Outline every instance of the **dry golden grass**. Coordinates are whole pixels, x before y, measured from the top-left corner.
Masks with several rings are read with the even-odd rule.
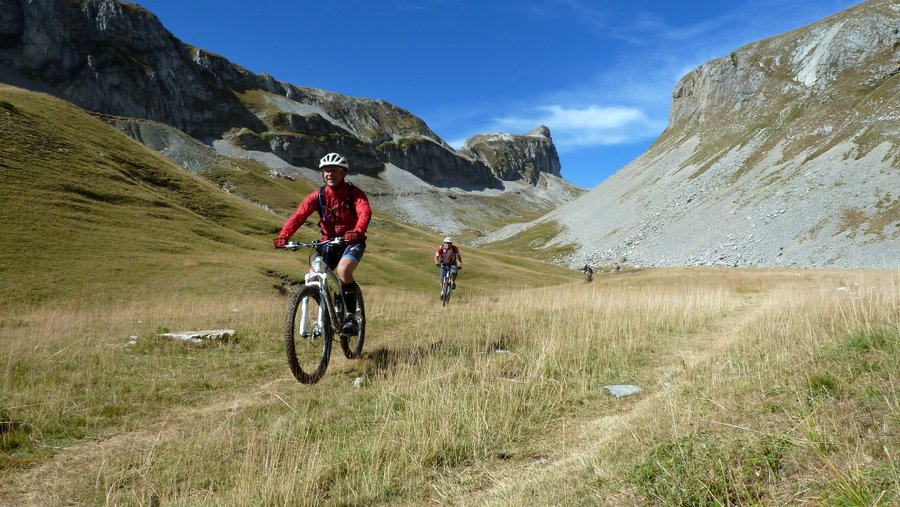
[[[285,298],[272,295],[122,301],[118,307],[24,308],[4,319],[2,330],[4,417],[12,421],[4,438],[1,502],[39,505],[68,503],[198,505],[391,504],[634,504],[817,503],[886,505],[897,498],[897,469],[892,460],[897,444],[897,324],[900,320],[897,273],[706,270],[648,270],[596,277],[595,283],[505,291],[463,279],[449,307],[440,307],[436,291],[367,287],[370,327],[363,359],[351,361],[335,355],[326,377],[313,387],[294,382],[284,362],[280,326]],[[168,343],[153,336],[158,329],[238,328],[240,337],[232,343],[208,346]],[[601,386],[621,383],[642,385],[643,393],[619,400],[608,395]],[[716,470],[725,479],[711,480],[704,470]],[[131,335],[140,335],[136,346],[125,345]],[[678,473],[659,475],[662,465]]]
[[[449,308],[437,303],[436,273],[429,261],[435,237],[377,215],[367,257],[357,272],[365,290],[369,323],[365,356],[352,362],[335,355],[324,379],[313,387],[295,383],[285,363],[281,328],[286,301],[271,285],[302,275],[304,257],[273,251],[269,242],[283,220],[216,187],[228,180],[241,195],[289,209],[309,183],[270,181],[262,168],[245,164],[216,168],[204,179],[183,171],[85,112],[47,96],[0,85],[0,192],[0,388],[0,505],[271,505],[324,504],[673,505],[780,504],[887,505],[900,500],[896,468],[899,274],[882,272],[665,269],[598,275],[593,284],[575,283],[577,273],[498,250],[465,249],[466,268]],[[159,331],[233,327],[238,335],[228,343],[198,345],[161,339]],[[643,386],[641,395],[613,399],[602,386],[621,383]],[[508,248],[526,247],[531,238],[518,238]]]

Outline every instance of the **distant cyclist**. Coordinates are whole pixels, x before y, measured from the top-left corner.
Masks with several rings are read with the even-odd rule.
[[[593,274],[593,270],[590,266],[586,264],[582,269],[581,271],[584,273],[586,282],[588,282],[588,283],[592,281]]]
[[[462,258],[458,248],[454,245],[450,237],[445,237],[442,245],[437,248],[434,258],[435,265],[440,267],[440,280],[443,280],[448,270],[451,277],[451,286],[454,290],[457,287],[455,282],[459,270],[462,266]]]
[[[361,189],[344,180],[350,168],[347,159],[336,153],[329,153],[322,158],[319,164],[325,185],[309,194],[300,204],[297,210],[285,223],[280,233],[273,243],[276,248],[282,248],[287,241],[302,225],[312,213],[318,211],[323,240],[342,238],[345,242],[340,245],[329,245],[320,249],[319,253],[341,281],[345,307],[349,316],[341,329],[344,335],[356,335],[359,331],[358,323],[355,321],[357,285],[352,274],[363,256],[366,246],[366,232],[371,216],[371,211],[366,194]]]

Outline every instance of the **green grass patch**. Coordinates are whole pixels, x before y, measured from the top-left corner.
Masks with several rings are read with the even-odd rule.
[[[682,506],[705,506],[757,504],[767,498],[767,491],[782,466],[782,459],[790,444],[788,439],[781,437],[748,438],[734,435],[713,435],[703,430],[665,442],[655,447],[643,462],[632,471],[628,481],[635,486],[648,502]]]
[[[492,250],[500,250],[518,255],[524,258],[529,258],[547,260],[557,259],[573,253],[577,247],[572,244],[557,245],[552,243],[563,231],[563,226],[554,221],[545,221],[509,238],[492,244]]]

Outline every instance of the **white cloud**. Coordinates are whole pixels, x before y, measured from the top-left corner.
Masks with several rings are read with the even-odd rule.
[[[527,100],[519,99],[505,103],[501,100],[491,104],[492,119],[484,121],[484,108],[472,117],[480,120],[459,122],[459,110],[454,110],[452,116],[471,133],[504,132],[523,134],[542,124],[547,125],[560,152],[573,152],[587,148],[635,143],[656,137],[665,129],[672,91],[679,79],[704,62],[723,56],[745,44],[795,28],[852,4],[856,0],[820,0],[815,7],[800,0],[758,0],[768,8],[759,10],[752,2],[738,1],[726,10],[711,10],[708,16],[679,22],[670,14],[649,12],[638,2],[634,7],[598,8],[596,3],[583,0],[546,0],[532,7],[535,14],[550,17],[564,13],[568,19],[590,26],[607,40],[628,41],[625,45],[596,46],[604,49],[611,58],[595,55],[590,45],[575,49],[584,51],[584,65],[596,65],[596,72],[585,79],[536,94]],[[462,146],[464,139],[450,141],[451,146]],[[747,16],[747,11],[758,11],[755,16]],[[454,136],[461,136],[458,127]]]
[[[549,127],[555,143],[560,152],[584,147],[621,144],[642,140],[657,135],[665,127],[664,123],[650,119],[642,110],[633,107],[588,105],[583,107],[570,107],[559,105],[546,105],[536,109],[532,114],[497,118],[493,122],[494,130],[522,134],[540,125]]]

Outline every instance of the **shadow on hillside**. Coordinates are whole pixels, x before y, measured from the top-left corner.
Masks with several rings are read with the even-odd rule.
[[[440,340],[427,345],[417,347],[402,349],[395,349],[379,348],[363,355],[367,360],[367,365],[370,370],[381,371],[393,370],[399,365],[415,365],[420,363],[426,358],[432,356],[446,348],[447,344]]]
[[[412,366],[421,364],[425,359],[441,354],[446,355],[455,355],[464,353],[460,345],[440,340],[422,346],[398,349],[390,349],[382,347],[362,355],[365,360],[365,370],[370,375],[380,372],[395,370],[399,366]],[[502,335],[499,340],[489,343],[480,353],[481,357],[498,353],[510,353],[510,342],[516,342]]]

